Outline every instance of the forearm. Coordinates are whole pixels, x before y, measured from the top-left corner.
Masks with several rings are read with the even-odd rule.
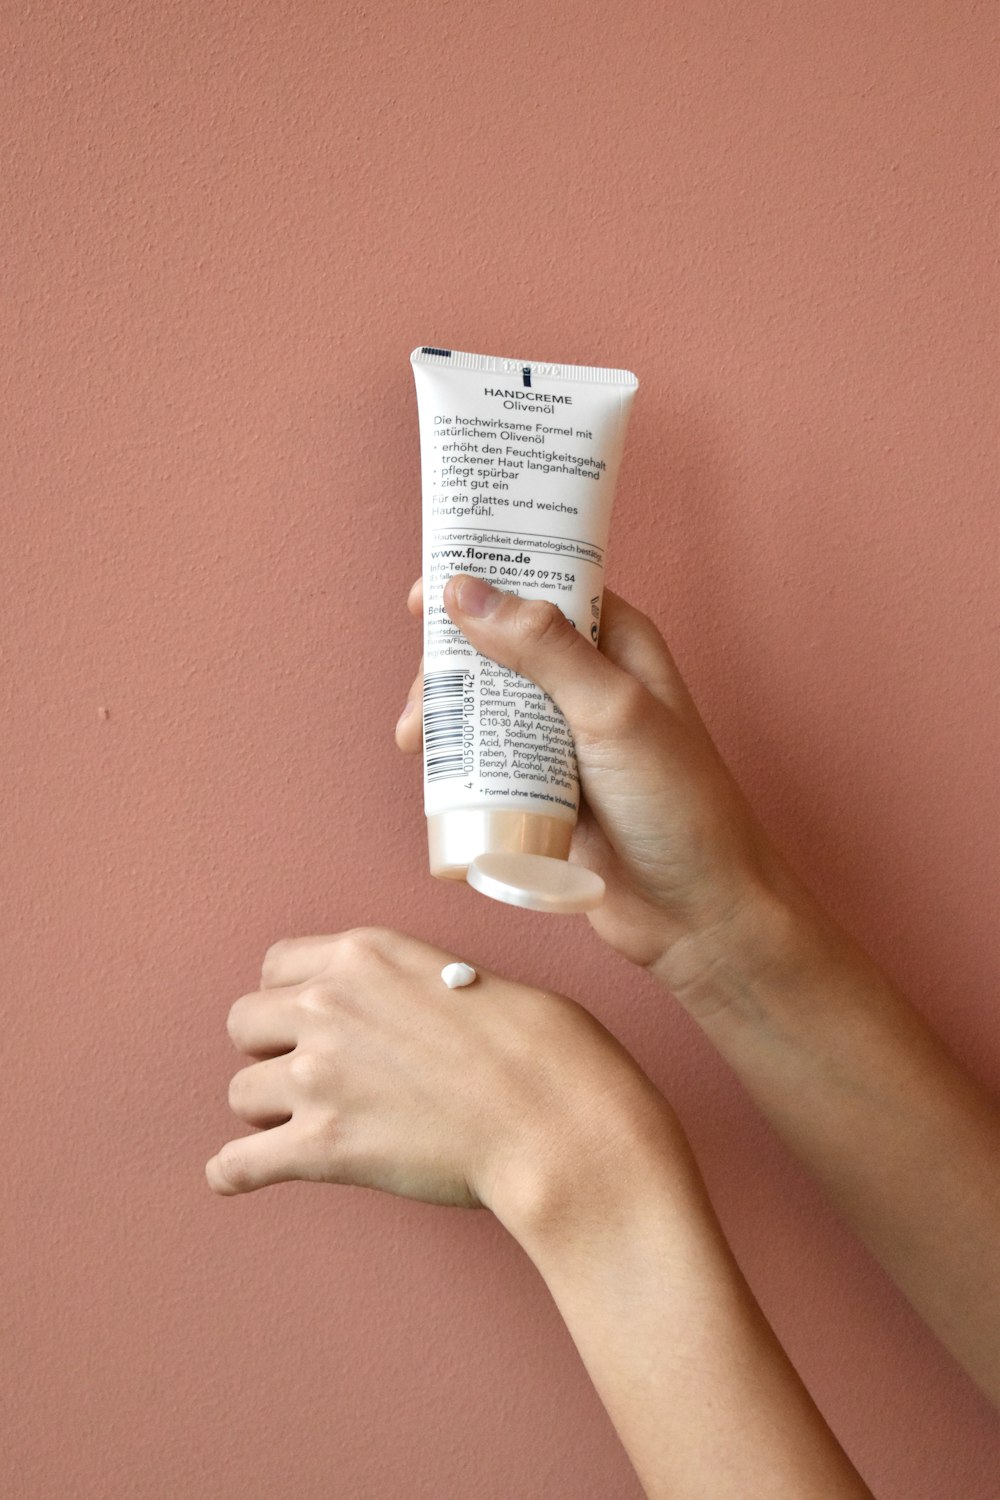
[[[684,1139],[668,1111],[653,1109],[640,1122],[634,1113],[611,1117],[598,1146],[581,1133],[575,1160],[551,1167],[542,1146],[529,1194],[493,1208],[531,1257],[547,1285],[650,1500],[709,1500],[726,1493],[748,1500],[853,1500],[870,1495],[820,1416],[749,1291],[728,1248]]]
[[[891,983],[801,888],[790,880],[782,896],[750,904],[726,927],[675,943],[658,971],[739,1076],[758,1106],[831,1197],[922,1316],[988,1395],[1000,1400],[1000,1114]]]

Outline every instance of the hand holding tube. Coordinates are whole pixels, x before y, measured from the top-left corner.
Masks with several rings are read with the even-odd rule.
[[[1000,1112],[890,981],[823,909],[776,853],[717,752],[659,633],[645,616],[606,591],[600,650],[596,651],[549,605],[502,594],[482,599],[479,580],[458,576],[445,589],[444,604],[455,623],[478,650],[535,681],[563,710],[575,738],[583,801],[572,852],[606,879],[605,903],[587,915],[596,931],[627,958],[650,967],[693,1014],[765,1115],[829,1194],[913,1304],[987,1394],[1000,1401],[1000,1278],[997,1274],[1000,1204],[995,1164],[1000,1154]],[[420,748],[419,715],[401,719],[396,740],[406,751]],[[413,586],[408,607],[420,614],[420,585]]]
[[[595,650],[554,605],[497,591],[471,575],[456,575],[445,588],[444,603],[449,616],[476,649],[533,681],[554,700],[568,721],[575,740],[582,793],[581,813],[573,838],[573,856],[605,878],[606,901],[588,916],[599,935],[633,962],[654,967],[678,938],[727,923],[762,889],[789,877],[711,740],[666,645],[652,621],[610,591],[605,591],[600,650]],[[407,752],[420,749],[420,716],[413,712],[400,719],[396,741]],[[423,607],[420,582],[412,588],[407,606],[418,618]],[[419,676],[409,697],[419,703]]]

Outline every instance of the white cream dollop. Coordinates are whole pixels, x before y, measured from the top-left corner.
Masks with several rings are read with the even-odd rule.
[[[478,977],[476,969],[463,962],[457,962],[446,965],[441,972],[441,978],[448,987],[452,989],[468,986],[474,982]]]

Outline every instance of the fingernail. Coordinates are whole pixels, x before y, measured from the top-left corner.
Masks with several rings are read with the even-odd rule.
[[[408,718],[412,714],[414,707],[414,703],[412,699],[408,700],[398,719],[397,724],[400,724]]]
[[[503,597],[501,592],[490,585],[482,578],[470,576],[463,579],[458,588],[456,600],[459,609],[464,613],[473,617],[485,617],[496,609]]]

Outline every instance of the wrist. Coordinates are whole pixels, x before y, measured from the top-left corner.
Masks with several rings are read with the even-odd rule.
[[[688,1143],[671,1108],[649,1079],[637,1069],[628,1087],[591,1098],[577,1110],[561,1110],[530,1133],[494,1180],[487,1206],[533,1259],[585,1238],[611,1232],[628,1221],[649,1192],[651,1178],[657,1176],[679,1193],[688,1183],[700,1181]]]
[[[834,925],[809,891],[784,867],[777,867],[765,878],[750,880],[723,917],[691,929],[672,940],[649,968],[699,1023],[725,1010],[744,1019],[757,1018],[765,997],[795,989],[797,978],[809,965],[818,944],[830,942]]]

